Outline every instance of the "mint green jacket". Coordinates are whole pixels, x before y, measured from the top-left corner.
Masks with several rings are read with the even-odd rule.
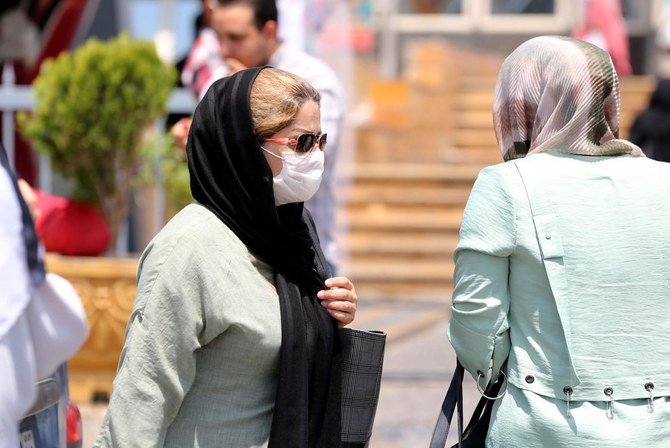
[[[597,402],[605,421],[605,403],[629,400],[633,403],[646,403],[650,393],[644,385],[654,383],[653,396],[668,404],[670,386],[670,165],[632,156],[597,157],[544,153],[486,168],[479,175],[465,209],[456,254],[455,282],[448,336],[462,364],[476,379],[491,368],[494,377],[507,359],[506,372],[512,400],[515,394],[539,396],[563,413],[565,402]],[[670,436],[670,407],[666,407],[666,419],[664,425]],[[518,439],[522,446],[534,446],[526,440]],[[604,394],[607,387],[612,389],[611,397]],[[491,446],[505,446],[494,441]]]

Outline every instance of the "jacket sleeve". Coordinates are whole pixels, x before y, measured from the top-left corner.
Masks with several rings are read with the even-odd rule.
[[[202,346],[199,337],[204,327],[202,295],[198,285],[207,283],[197,267],[198,263],[182,250],[166,247],[159,249],[150,245],[141,260],[136,301],[127,326],[125,340],[109,406],[99,434],[94,447],[150,447],[163,446],[168,428],[175,418],[186,395],[193,383],[196,371],[196,351]]]
[[[455,285],[452,301],[452,313],[448,329],[448,336],[462,365],[477,379],[479,371],[486,374],[492,362],[492,379],[497,378],[501,366],[508,356],[510,347],[507,318],[509,307],[508,276],[509,272],[509,258],[516,246],[516,232],[514,203],[507,190],[502,169],[504,164],[483,170],[475,183],[463,215],[458,245],[455,254]]]

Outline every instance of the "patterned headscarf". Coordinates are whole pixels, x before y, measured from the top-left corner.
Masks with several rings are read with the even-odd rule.
[[[495,89],[493,112],[495,133],[505,161],[526,156],[530,153],[553,151],[557,152],[596,156],[626,154],[644,156],[640,148],[628,141],[619,139],[619,109],[620,103],[618,78],[608,54],[596,46],[576,39],[559,36],[543,36],[529,40],[518,47],[502,64]]]

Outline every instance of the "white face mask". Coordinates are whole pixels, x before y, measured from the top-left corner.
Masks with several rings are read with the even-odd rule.
[[[278,175],[273,177],[273,186],[276,206],[289,203],[304,202],[310,199],[316,192],[320,185],[324,169],[325,158],[323,152],[316,150],[305,156],[298,158],[294,152],[283,152],[281,157],[262,147],[261,148],[265,151],[273,156],[281,159],[283,163],[282,171]]]

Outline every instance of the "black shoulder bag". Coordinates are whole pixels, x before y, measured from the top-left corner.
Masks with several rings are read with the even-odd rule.
[[[475,409],[465,430],[463,430],[463,397],[462,384],[464,373],[464,367],[458,362],[448,390],[442,405],[441,411],[436,424],[430,444],[430,448],[445,448],[448,435],[455,408],[458,413],[458,430],[459,442],[451,448],[485,448],[485,442],[488,431],[494,400],[498,397],[506,376],[500,375],[498,379],[487,387]]]

